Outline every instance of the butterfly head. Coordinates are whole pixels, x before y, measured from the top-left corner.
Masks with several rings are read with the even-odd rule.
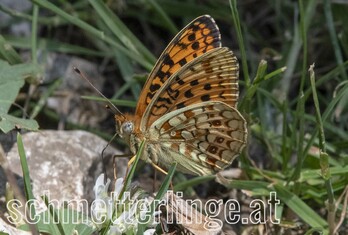
[[[115,123],[116,131],[120,137],[125,139],[126,141],[129,140],[131,134],[133,133],[134,129],[134,123],[126,118],[125,116],[117,115],[115,115]]]

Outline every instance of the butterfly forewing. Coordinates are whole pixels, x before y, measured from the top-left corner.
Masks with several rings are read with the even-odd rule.
[[[136,110],[136,116],[141,117],[154,95],[171,75],[182,68],[186,64],[210,50],[221,46],[220,32],[214,20],[208,15],[198,17],[179,32],[163,52],[159,58],[148,78],[140,95]]]
[[[168,79],[154,96],[143,115],[141,125],[144,130],[146,126],[149,126],[157,119],[167,113],[197,103],[209,101],[221,101],[235,108],[238,98],[238,64],[236,59],[232,52],[227,48],[216,48],[199,57],[187,64]]]
[[[185,108],[170,112],[154,122],[149,131],[151,133],[150,138],[157,141],[150,142],[150,144],[160,144],[163,151],[174,158],[172,160],[178,162],[178,169],[184,172],[193,172],[199,175],[211,174],[221,170],[231,163],[245,145],[246,141],[246,124],[244,119],[237,110],[224,103],[216,101],[210,101],[188,106]]]

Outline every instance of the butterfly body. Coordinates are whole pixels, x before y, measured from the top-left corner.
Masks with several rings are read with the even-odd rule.
[[[140,95],[136,110],[134,115],[116,115],[116,131],[128,144],[132,153],[137,153],[141,142],[145,142],[144,152],[141,157],[145,161],[166,169],[174,162],[178,163],[177,170],[187,174],[206,175],[213,174],[230,165],[235,157],[239,154],[245,145],[247,134],[245,120],[236,108],[238,97],[238,66],[237,59],[229,49],[221,46],[219,31],[213,19],[206,15],[197,18],[182,30],[178,34],[163,52],[148,78]]]

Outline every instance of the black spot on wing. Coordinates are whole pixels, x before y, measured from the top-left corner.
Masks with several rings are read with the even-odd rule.
[[[175,80],[179,85],[183,85],[185,83],[178,75],[177,77],[176,75]]]
[[[163,60],[163,65],[167,65],[172,66],[174,65],[174,61],[171,59],[169,55],[166,55]]]
[[[208,83],[204,85],[204,90],[210,90],[211,89],[211,85]]]
[[[191,41],[192,41],[196,40],[196,36],[193,32],[193,34],[191,34],[188,36],[188,40]]]
[[[190,82],[191,87],[192,86],[195,86],[199,84],[198,80],[196,79]]]
[[[184,94],[185,97],[188,98],[192,98],[194,96],[191,91],[191,89],[189,90],[187,90]]]
[[[181,67],[185,65],[187,62],[188,61],[184,58],[179,61],[178,62]]]
[[[151,84],[150,89],[151,92],[153,92],[157,91],[160,87],[160,85],[158,84]]]
[[[197,42],[192,43],[191,48],[194,50],[198,50],[199,48],[199,42],[195,41]]]
[[[159,97],[158,100],[160,102],[166,102],[168,104],[172,104],[171,99],[169,98]],[[160,107],[164,106],[165,105],[160,105]]]
[[[209,101],[210,99],[210,95],[206,94],[206,95],[201,96],[201,100],[204,101]]]
[[[176,105],[177,109],[180,109],[186,107],[184,103],[185,102],[182,102]]]

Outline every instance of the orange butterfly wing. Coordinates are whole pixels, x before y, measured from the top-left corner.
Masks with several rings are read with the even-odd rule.
[[[149,104],[156,93],[171,75],[180,69],[186,64],[210,50],[221,47],[221,39],[219,30],[213,18],[207,15],[203,15],[195,19],[179,32],[162,53],[150,74],[141,92],[135,113],[135,117],[142,117],[146,108]]]
[[[193,104],[210,101],[220,101],[225,103],[234,108],[235,108],[238,98],[238,80],[239,66],[236,58],[228,48],[224,47],[220,47],[209,51],[187,64],[169,78],[156,93],[144,113],[141,122],[141,128],[145,129],[149,126],[156,120],[166,114],[178,109],[186,107]]]

